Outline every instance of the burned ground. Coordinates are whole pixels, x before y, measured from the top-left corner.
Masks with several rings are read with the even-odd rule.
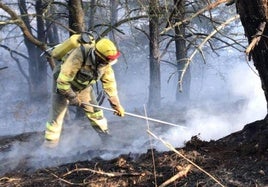
[[[245,187],[268,186],[268,160],[267,141],[268,143],[267,123],[264,119],[245,126],[242,130],[229,135],[216,141],[203,141],[197,136],[193,136],[191,140],[185,143],[185,146],[181,148],[176,148],[177,153],[173,151],[160,152],[154,149],[148,149],[147,152],[139,154],[130,152],[111,159],[103,159],[97,156],[101,152],[105,152],[105,150],[88,151],[83,153],[79,153],[80,158],[85,158],[84,160],[50,167],[36,169],[30,168],[27,164],[27,157],[19,161],[16,167],[8,170],[8,164],[2,158],[1,162],[2,168],[6,170],[0,178],[0,186],[99,186],[166,186],[224,186]],[[7,152],[12,142],[25,141],[32,136],[36,136],[35,132],[11,137],[2,137],[0,143],[1,152]],[[96,155],[91,159],[87,159],[87,155]]]

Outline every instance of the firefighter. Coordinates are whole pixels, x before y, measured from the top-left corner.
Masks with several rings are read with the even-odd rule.
[[[96,105],[98,105],[93,89],[93,86],[99,79],[102,84],[103,89],[108,97],[108,100],[111,106],[115,110],[115,114],[121,117],[124,117],[124,109],[121,105],[119,100],[114,72],[111,66],[116,63],[120,53],[114,43],[110,40],[106,38],[102,38],[93,45],[85,44],[74,49],[66,55],[63,60],[64,62],[53,70],[53,75],[54,79],[53,83],[52,104],[50,111],[49,118],[46,124],[45,137],[45,145],[49,147],[56,147],[60,138],[63,122],[68,106],[71,105],[81,107],[86,115],[95,131],[104,139],[109,136],[107,120],[104,116],[103,112],[101,109],[87,105],[83,105],[82,103],[90,103]]]

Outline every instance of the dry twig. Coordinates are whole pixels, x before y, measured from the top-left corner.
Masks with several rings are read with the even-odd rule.
[[[215,2],[210,4],[202,9],[198,11],[194,14],[181,21],[177,22],[173,25],[164,29],[160,34],[161,35],[167,32],[172,29],[181,25],[184,23],[188,22],[199,15],[206,11],[210,10],[218,6],[223,3],[227,2],[229,0],[218,0]]]
[[[86,184],[82,183],[73,183],[58,176],[56,174],[50,173],[50,174],[59,180],[65,183],[72,185],[82,186]]]
[[[3,66],[5,67],[1,67],[0,70],[2,70],[8,68],[7,66]]]
[[[201,171],[207,175],[222,187],[224,187],[224,185],[220,183],[221,182],[216,179],[216,178],[206,171],[192,161],[186,157],[181,153],[174,148],[171,144],[165,141],[161,138],[157,137],[154,133],[148,130],[147,129],[147,133],[148,133],[153,137],[156,139],[160,140],[165,146],[176,153],[184,159],[190,163]]]
[[[114,177],[131,176],[141,176],[145,174],[143,173],[121,173],[117,172],[109,173],[98,170],[99,171],[88,168],[78,168],[74,169],[70,171],[69,171],[60,177],[53,173],[49,173],[57,179],[68,184],[73,185],[84,186],[86,184],[90,184],[88,183],[73,183],[67,180],[62,178],[62,177],[66,177],[66,176],[71,174],[75,172],[77,172],[88,171],[93,173],[96,174],[104,175],[110,177]]]
[[[160,185],[159,187],[164,187],[177,180],[187,175],[189,171],[190,170],[192,165],[190,163],[188,166],[184,168],[179,172],[175,175]]]
[[[155,186],[157,187],[157,183],[156,172],[155,160],[154,155],[154,151],[152,143],[152,139],[150,135],[149,137],[150,141],[151,151],[153,166],[154,180]],[[150,127],[148,119],[146,121],[147,125],[147,129],[150,130]],[[145,105],[144,106],[145,115],[147,118],[147,113]]]
[[[75,169],[70,171],[63,175],[63,177],[64,177],[73,173],[73,172],[82,171],[87,171],[91,172],[95,174],[105,175],[109,177],[114,177],[129,176],[139,176],[144,174],[140,173],[126,173],[114,172],[110,173],[98,170],[94,170],[89,168],[77,168]]]
[[[4,177],[0,178],[0,185],[4,185],[2,184],[9,183],[15,181],[19,181],[22,179],[18,178],[11,178],[7,177]]]

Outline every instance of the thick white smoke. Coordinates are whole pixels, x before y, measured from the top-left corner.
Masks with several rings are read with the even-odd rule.
[[[166,83],[172,71],[167,65],[161,65],[163,73],[162,78],[162,107],[159,111],[159,115],[155,116],[156,119],[177,123],[186,127],[185,129],[172,127],[164,128],[160,125],[149,122],[150,130],[176,147],[180,147],[193,136],[197,135],[204,140],[216,140],[241,129],[246,124],[263,118],[266,113],[266,103],[259,78],[249,67],[240,53],[224,51],[219,57],[207,57],[208,64],[203,64],[196,59],[191,65],[192,77],[190,102],[188,106],[180,106],[179,102],[174,102],[177,79]],[[101,156],[105,158],[111,158],[122,153],[141,153],[150,148],[150,136],[146,133],[147,127],[147,121],[126,116],[122,119],[112,115],[112,113],[104,111],[110,123],[111,132],[114,137],[112,144],[106,146],[102,145],[98,136],[92,129],[87,120],[75,121],[72,117],[64,127],[61,143],[57,149],[48,151],[42,147],[42,133],[38,134],[26,142],[16,142],[10,147],[10,151],[0,154],[0,160],[12,161],[11,167],[16,167],[21,159],[28,158],[29,165],[40,167],[80,160],[81,159],[89,159],[93,156]],[[4,58],[0,63],[1,66],[9,66],[9,68],[0,72],[2,78],[0,80],[1,96],[0,135],[22,134],[26,132],[44,132],[45,124],[50,105],[49,101],[45,104],[28,102],[27,93],[28,84],[18,71],[16,66],[10,66],[9,61]],[[117,72],[120,77],[124,77],[124,81],[118,82],[119,93],[122,104],[129,113],[144,115],[143,106],[147,104],[149,79],[148,66],[144,64],[149,60],[141,56],[130,60],[125,71]],[[162,150],[168,149],[158,141],[154,141],[153,147]],[[51,158],[57,158],[56,162],[51,162]],[[104,106],[109,107],[106,100]]]

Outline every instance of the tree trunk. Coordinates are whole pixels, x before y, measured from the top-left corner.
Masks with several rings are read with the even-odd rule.
[[[82,2],[81,0],[70,0],[68,1],[69,13],[69,22],[70,30],[71,28],[74,32],[79,33],[84,32],[85,30],[84,13],[83,9]],[[84,112],[82,108],[80,107],[76,107],[76,111],[75,118],[78,119],[84,117]],[[74,34],[71,31],[70,35]]]
[[[257,39],[260,39],[254,47],[250,50],[249,54],[249,58],[253,57],[254,64],[259,74],[266,99],[266,103],[268,100],[268,38],[266,37],[268,34],[268,30],[266,22],[267,18],[267,0],[254,0],[250,1],[246,0],[239,0],[236,4],[237,10],[240,16],[241,21],[245,31],[245,34],[248,39],[249,45]],[[263,29],[263,33],[257,34],[256,36],[257,32],[262,32]]]
[[[94,17],[96,9],[96,0],[91,0],[90,3],[90,8],[89,23],[89,30],[94,30],[94,25],[95,21],[94,23]]]
[[[111,26],[112,26],[117,22],[118,16],[118,12],[117,8],[119,3],[118,0],[110,0],[110,5],[111,9],[110,7],[111,15],[110,19],[111,21]],[[115,42],[115,32],[117,32],[113,29],[111,29],[111,32],[109,34],[110,39],[114,40]]]
[[[58,44],[60,41],[58,33],[58,29],[56,25],[53,21],[47,19],[46,22],[47,34],[47,38],[50,44],[51,42],[52,44],[53,45]],[[51,7],[48,11],[48,12],[44,13],[47,15],[45,16],[49,15],[53,15],[52,19],[53,19],[57,20],[58,18],[54,16],[56,11],[55,12],[56,8],[54,5],[51,5]]]
[[[182,25],[175,27],[175,39],[176,57],[177,65],[178,77],[180,78],[182,70],[183,70],[187,61],[186,60],[187,56],[186,41],[184,37],[185,35],[185,29],[183,23]],[[180,92],[179,84],[178,84],[176,92],[176,101],[182,102],[186,102],[189,101],[190,89],[190,81],[191,79],[190,68],[188,68],[183,80],[183,90],[184,91]],[[175,22],[177,22],[181,21],[185,19],[185,0],[174,0],[175,8]]]
[[[47,94],[48,94],[47,89],[47,64],[43,58],[40,58],[41,50],[38,48],[25,37],[24,36],[24,41],[28,51],[29,60],[29,64],[28,69],[30,81],[29,89],[30,93],[30,99],[34,99],[33,100],[42,98],[46,98]],[[38,37],[42,37],[39,39],[44,42],[44,37],[42,33],[44,33],[44,24],[42,19],[38,16],[37,17],[37,29]],[[21,15],[27,15],[27,11],[26,4],[25,0],[20,0],[18,2],[20,9]],[[42,2],[43,1],[40,0],[36,1],[36,10],[39,11],[40,15],[42,15]],[[22,18],[29,30],[30,33],[31,31],[31,27],[29,18],[27,16],[23,16]]]
[[[40,57],[40,56],[42,52],[40,49],[36,47],[35,49],[37,56],[38,54],[36,61],[37,71],[35,84],[34,84],[37,88],[37,97],[39,100],[41,96],[43,99],[43,97],[48,95],[47,76],[47,65],[45,56]],[[46,33],[45,28],[45,23],[42,17],[43,16],[37,16],[37,38],[41,41],[45,43],[46,42],[46,38],[45,33]],[[36,2],[36,6],[35,6],[37,14],[42,15],[43,15],[44,10],[45,6],[44,8],[43,0],[37,0]]]
[[[80,0],[70,0],[68,1],[69,13],[69,28],[78,33],[84,32],[85,31],[84,14],[82,3],[82,1]],[[71,31],[70,35],[73,34]]]
[[[161,89],[160,68],[160,64],[159,43],[159,29],[158,16],[160,16],[156,13],[158,12],[159,4],[158,0],[150,0],[149,9],[149,20],[150,18],[149,25],[150,50],[149,58],[150,68],[149,67],[150,75],[149,92],[149,96],[148,105],[150,110],[152,111],[155,109],[160,107],[161,103]]]

